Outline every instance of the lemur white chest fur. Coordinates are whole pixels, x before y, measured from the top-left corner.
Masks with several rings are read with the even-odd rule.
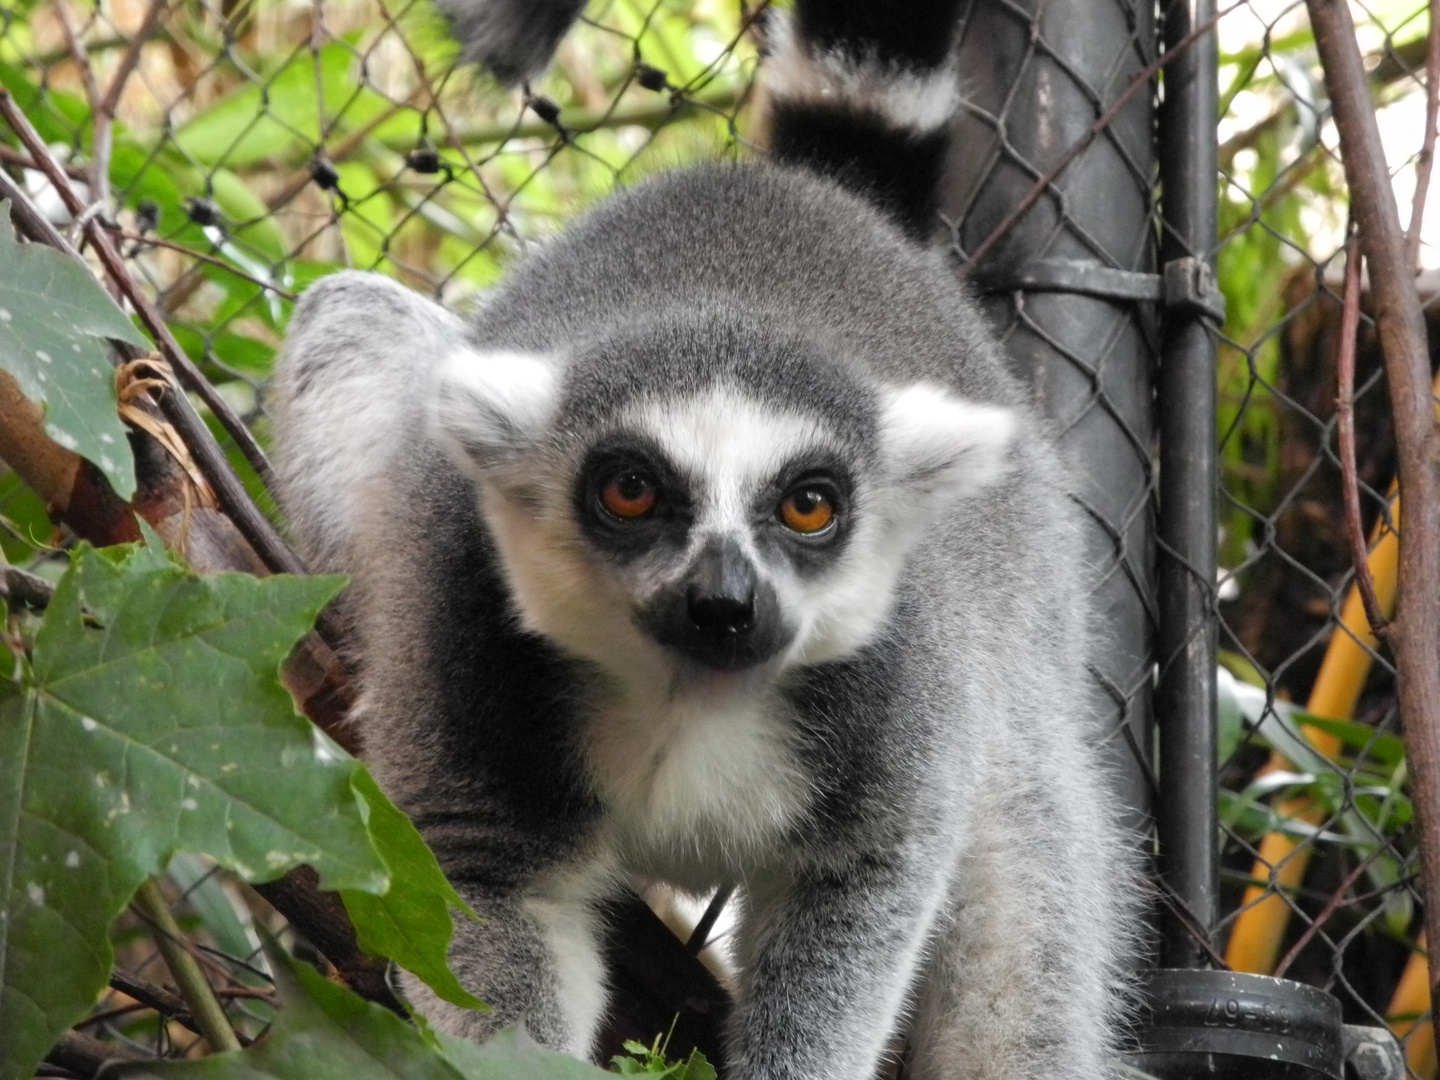
[[[745,876],[750,868],[772,856],[776,841],[801,819],[808,805],[811,783],[797,755],[791,717],[773,694],[734,687],[718,692],[692,688],[673,694],[658,693],[646,700],[629,700],[598,710],[585,728],[583,758],[596,792],[608,811],[607,837],[628,871],[698,889]]]

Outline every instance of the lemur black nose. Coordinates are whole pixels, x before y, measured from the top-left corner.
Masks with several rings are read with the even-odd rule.
[[[692,591],[687,598],[689,617],[696,627],[704,633],[716,635],[739,634],[750,629],[754,616],[754,603],[753,590],[743,599],[727,596],[704,596]]]
[[[794,634],[780,613],[776,592],[734,539],[718,537],[711,539],[694,557],[685,576],[672,587],[660,590],[651,604],[638,613],[641,624],[657,642],[703,666],[718,671],[736,672],[763,663],[786,646]]]
[[[692,624],[703,633],[721,636],[740,634],[749,630],[754,622],[756,577],[750,561],[733,541],[725,540],[697,560],[696,571],[686,590],[687,611]]]

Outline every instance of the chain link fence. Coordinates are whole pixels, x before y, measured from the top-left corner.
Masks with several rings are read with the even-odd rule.
[[[1416,883],[1418,859],[1395,701],[1394,668],[1370,632],[1356,593],[1343,509],[1336,403],[1347,211],[1343,173],[1303,7],[1253,4],[1242,7],[1221,23],[1220,231],[1215,254],[1229,309],[1219,347],[1221,744],[1222,914],[1215,938],[1236,970],[1272,973],[1323,987],[1340,998],[1347,1023],[1388,1024],[1402,1041],[1410,1075],[1432,1078],[1436,1072]],[[1352,6],[1403,217],[1411,201],[1425,121],[1426,20],[1423,5]],[[1356,468],[1370,564],[1384,603],[1393,604],[1398,503],[1394,497],[1396,449],[1366,288],[1355,373]],[[1431,269],[1420,277],[1433,362],[1440,357],[1440,283]],[[1421,265],[1437,266],[1433,209],[1419,253]]]
[[[547,77],[523,94],[503,93],[461,68],[430,9],[412,2],[277,0],[11,0],[0,24],[0,79],[96,211],[114,218],[131,272],[148,287],[181,345],[265,444],[264,385],[297,293],[342,266],[379,270],[458,308],[502,275],[508,263],[618,185],[691,161],[745,156],[765,3],[616,0],[592,4]],[[1334,399],[1348,202],[1303,4],[1247,0],[1219,18],[1219,238],[1188,253],[1214,263],[1226,313],[1215,333],[1216,577],[1201,562],[1185,564],[1208,617],[1218,613],[1219,915],[1190,910],[1186,930],[1209,963],[1305,981],[1338,996],[1347,1022],[1388,1025],[1403,1043],[1410,1076],[1436,1077],[1405,760],[1396,717],[1393,670],[1358,610],[1344,525]],[[1138,836],[1148,836],[1157,797],[1153,693],[1170,664],[1156,566],[1175,552],[1155,546],[1161,479],[1156,453],[1163,410],[1195,411],[1194,402],[1155,400],[1173,310],[1160,303],[1176,226],[1158,196],[1156,59],[1169,43],[1149,5],[1121,0],[1075,5],[974,0],[961,33],[964,106],[942,201],[947,242],[1075,464],[1097,611],[1093,706],[1112,719],[1112,756]],[[171,865],[165,895],[244,1041],[261,1034],[272,1013],[259,932],[283,922],[258,894],[192,856]],[[1421,0],[1352,5],[1402,207],[1412,190],[1425,115],[1427,14]],[[137,913],[117,928],[117,978],[79,1031],[134,1054],[184,1057],[199,1051],[193,1021],[170,991],[153,942],[166,935]],[[1354,395],[1361,508],[1377,582],[1393,581],[1395,452],[1377,346],[1363,313]],[[0,545],[8,561],[53,578],[66,537],[15,475],[0,471]],[[23,146],[0,137],[0,164],[62,228],[71,219]],[[220,432],[235,467],[262,505],[270,506],[251,462]],[[1440,274],[1424,275],[1432,344],[1440,341]],[[84,1060],[51,1059],[46,1074],[86,1074]],[[1016,223],[1010,211],[1041,180],[1041,197]],[[1419,262],[1440,267],[1440,248],[1422,242]],[[1156,885],[1148,901],[1159,911],[1177,902]],[[1094,135],[1053,177],[1068,148]]]

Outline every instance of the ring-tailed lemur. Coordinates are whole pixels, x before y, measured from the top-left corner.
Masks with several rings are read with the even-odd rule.
[[[768,64],[771,162],[680,170],[617,195],[526,260],[464,321],[378,275],[338,274],[311,288],[297,310],[275,384],[287,513],[318,567],[349,571],[361,642],[363,735],[382,784],[419,826],[457,887],[486,921],[458,925],[452,966],[494,1013],[463,1012],[412,983],[410,994],[438,1027],[477,1038],[521,1020],[540,1041],[589,1054],[606,999],[594,908],[628,879],[660,880],[697,893],[727,882],[743,886],[739,997],[729,1038],[732,1077],[869,1080],[894,1032],[909,1027],[912,1078],[1102,1077],[1120,1012],[1118,962],[1127,929],[1128,858],[1081,701],[1087,627],[1073,513],[1049,438],[942,256],[924,246],[956,83],[949,59],[958,3],[800,0],[792,22],[774,24]],[[572,0],[447,0],[470,54],[515,78],[540,68],[578,5]]]

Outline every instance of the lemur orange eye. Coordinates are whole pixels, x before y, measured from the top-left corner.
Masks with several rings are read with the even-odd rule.
[[[777,515],[782,523],[794,532],[804,535],[813,535],[826,529],[834,520],[835,512],[834,504],[826,491],[813,487],[801,487],[787,495],[779,504]]]
[[[617,474],[603,485],[599,493],[600,502],[607,511],[621,519],[632,520],[642,518],[654,508],[658,500],[657,484],[649,475],[635,470]]]

